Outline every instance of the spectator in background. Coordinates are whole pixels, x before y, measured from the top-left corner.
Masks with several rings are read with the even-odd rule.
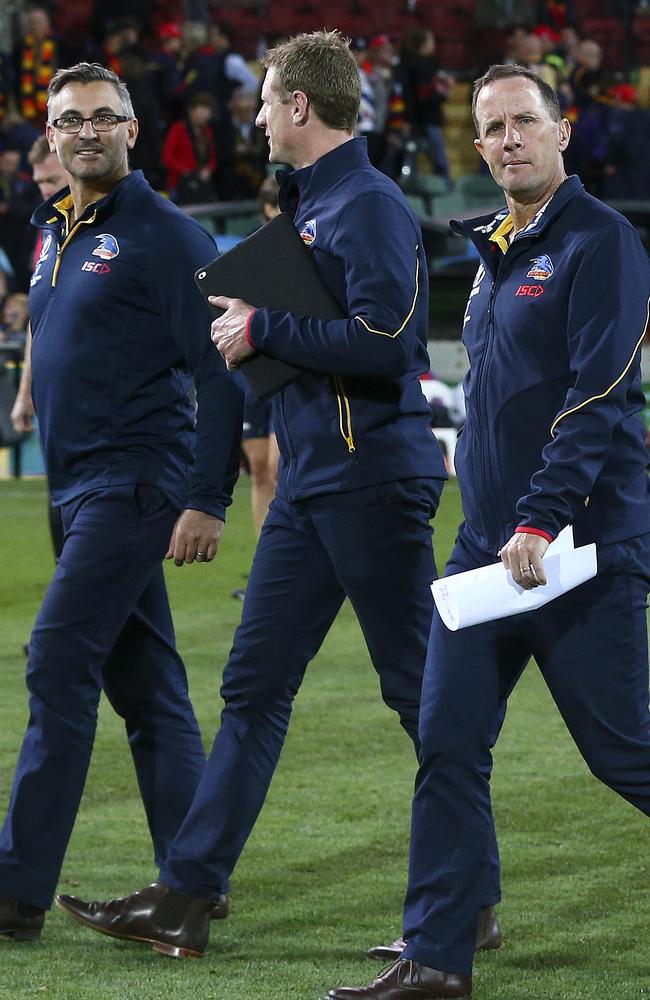
[[[48,11],[43,7],[34,7],[26,14],[26,29],[19,43],[16,58],[17,91],[18,109],[24,118],[43,128],[47,118],[47,89],[50,81],[61,61],[60,43],[53,31]]]
[[[141,25],[138,19],[131,16],[121,16],[108,21],[102,48],[97,61],[111,69],[125,82],[130,92],[139,125],[139,142],[132,153],[130,162],[132,169],[141,169],[154,187],[163,187],[164,176],[160,166],[160,159],[163,135],[164,107],[159,82],[160,64],[141,42]]]
[[[29,152],[35,140],[42,134],[42,130],[20,116],[15,109],[10,108],[0,123],[0,148],[9,147],[20,150],[21,157],[19,166],[19,170],[27,174],[31,173],[29,162]]]
[[[38,137],[31,148],[28,159],[32,169],[32,179],[38,188],[41,200],[46,201],[68,185],[68,179],[55,151],[51,153],[47,137],[43,134]],[[34,430],[35,409],[32,396],[31,341],[31,329],[28,324],[26,334],[23,364],[20,382],[10,417],[15,431],[19,433],[28,433]],[[62,549],[64,534],[60,508],[53,505],[48,494],[48,521],[55,560],[59,558]],[[38,228],[32,254],[32,272],[41,262],[41,251],[43,247],[43,232]]]
[[[47,200],[60,190],[68,185],[68,179],[56,153],[50,151],[49,144],[45,135],[40,135],[33,144],[28,157],[32,172],[32,180],[38,188],[41,200]],[[32,257],[32,264],[34,268],[40,255],[42,243],[42,231],[38,229]]]
[[[561,37],[559,33],[549,26],[545,24],[539,24],[533,30],[533,34],[540,40],[542,51],[542,63],[553,71],[553,78],[555,82],[553,89],[557,89],[559,84],[566,76],[565,64],[559,48]]]
[[[367,139],[369,159],[374,166],[381,170],[385,169],[387,148],[387,130],[390,96],[393,85],[395,52],[390,38],[385,34],[378,34],[371,38],[366,53],[366,57],[360,68],[362,103],[356,132]]]
[[[510,65],[513,64],[521,64],[523,58],[521,49],[522,43],[528,34],[527,28],[521,24],[513,24],[507,29],[502,64]]]
[[[628,83],[621,83],[609,88],[599,108],[607,145],[607,151],[602,180],[602,198],[607,199],[647,199],[650,188],[650,110],[638,106],[636,89]]]
[[[264,135],[255,125],[257,102],[254,93],[243,88],[239,88],[233,92],[228,105],[229,117],[218,124],[216,131],[218,164],[217,175],[217,185],[220,197],[225,200],[255,198],[265,177],[268,154],[268,148]]]
[[[217,94],[218,61],[215,51],[208,43],[208,28],[202,21],[186,20],[181,27],[182,34],[179,63],[178,61],[179,79],[176,95],[184,109],[189,99],[197,93]]]
[[[38,188],[40,196],[43,201],[47,200],[58,191],[68,186],[68,179],[56,153],[50,151],[49,144],[45,135],[40,135],[33,144],[28,157],[32,172],[32,179]]]
[[[579,110],[591,106],[600,96],[602,84],[602,51],[600,46],[594,39],[583,39],[578,43],[575,53],[576,65],[568,80],[571,91],[572,99],[571,103]],[[568,120],[572,120],[570,115]]]
[[[564,75],[566,80],[572,74],[577,65],[577,51],[580,44],[580,37],[577,31],[573,26],[567,25],[560,32],[560,41],[556,47],[556,51],[562,58],[564,65]]]
[[[167,187],[171,197],[177,204],[197,203],[215,199],[214,174],[217,163],[215,136],[213,124],[214,108],[211,96],[206,93],[197,93],[189,99],[184,117],[172,123],[163,144],[162,161],[167,171]]]
[[[138,22],[131,15],[112,18],[106,22],[102,43],[96,55],[96,60],[119,75],[123,73],[122,58],[124,53],[137,44],[139,35]]]
[[[0,342],[16,344],[22,347],[25,343],[29,316],[28,297],[26,293],[10,293],[4,300],[0,322]]]
[[[577,173],[588,192],[597,197],[602,197],[608,152],[607,131],[603,106],[601,102],[603,81],[601,66],[602,55],[600,45],[592,39],[583,39],[577,47],[577,67],[566,82],[569,104],[566,113],[572,127],[572,141],[565,154],[565,164],[568,173]]]
[[[177,106],[176,92],[179,85],[179,65],[181,56],[182,32],[180,24],[170,21],[160,24],[157,34],[157,44],[151,53],[151,58],[157,65],[157,89],[163,117],[163,122],[167,124],[181,113]]]
[[[136,12],[142,24],[151,24],[153,0],[112,0],[108,3],[104,0],[93,0],[92,9],[89,20],[89,27],[95,46],[101,43],[106,37],[108,25],[118,19],[132,18]]]
[[[402,48],[401,58],[397,73],[402,89],[405,118],[410,135],[427,154],[434,172],[443,176],[450,187],[449,165],[442,127],[443,123],[443,106],[449,94],[453,82],[451,77],[441,69],[435,57],[435,36],[431,30],[414,25],[406,33]]]
[[[29,264],[32,236],[29,230],[29,222],[35,201],[33,184],[30,176],[20,170],[21,150],[7,144],[0,152],[0,244],[8,255],[15,277],[15,291],[26,291],[29,282],[30,270]]]
[[[545,53],[544,44],[540,36],[530,32],[520,43],[521,65],[533,72],[555,90],[558,85],[558,75],[554,67],[545,62],[544,57]]]
[[[217,57],[217,69],[215,98],[217,106],[217,113],[219,120],[227,117],[227,108],[235,91],[247,92],[256,100],[260,85],[259,77],[248,65],[242,55],[233,50],[233,42],[235,35],[234,27],[226,21],[219,21],[211,25],[209,32],[210,43]]]

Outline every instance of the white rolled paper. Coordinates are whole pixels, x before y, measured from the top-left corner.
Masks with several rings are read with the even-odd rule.
[[[431,588],[437,609],[446,627],[453,631],[473,625],[514,615],[540,607],[595,576],[597,571],[596,544],[574,548],[572,526],[567,526],[546,550],[543,561],[547,579],[546,584],[527,591],[514,582],[511,572],[500,562],[473,570],[443,578],[433,583]]]

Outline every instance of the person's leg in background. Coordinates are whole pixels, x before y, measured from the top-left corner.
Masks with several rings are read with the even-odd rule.
[[[246,438],[242,440],[242,446],[248,466],[251,479],[251,505],[256,537],[259,538],[263,523],[267,515],[269,506],[275,495],[277,480],[277,469],[279,454],[275,435],[271,433],[267,436]]]
[[[244,377],[239,373],[234,373],[245,391],[245,399],[242,438],[242,448],[251,480],[251,505],[255,534],[258,539],[271,502],[275,496],[279,456],[277,440],[272,428],[272,403],[268,400],[258,400]],[[231,592],[231,596],[243,602],[246,594],[245,588],[237,588]]]

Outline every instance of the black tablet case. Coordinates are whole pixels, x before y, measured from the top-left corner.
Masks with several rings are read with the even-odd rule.
[[[195,273],[195,280],[203,295],[223,295],[244,300],[254,306],[290,312],[297,316],[309,316],[327,320],[343,318],[345,314],[324,283],[316,264],[288,215],[281,213],[232,249]],[[302,375],[305,370],[258,352],[238,368],[259,399],[268,398]],[[208,304],[216,318],[224,311]]]

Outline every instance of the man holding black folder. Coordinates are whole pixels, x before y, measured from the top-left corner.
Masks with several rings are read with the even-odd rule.
[[[160,880],[139,893],[108,903],[87,903],[66,895],[58,903],[81,923],[118,938],[150,941],[156,950],[177,957],[201,957],[207,944],[210,906],[228,888],[228,880],[259,813],[283,745],[293,702],[309,661],[315,656],[347,595],[356,611],[386,700],[417,747],[421,680],[432,611],[430,584],[436,576],[430,526],[446,475],[441,452],[429,426],[429,411],[417,377],[429,367],[426,344],[428,317],[427,270],[419,224],[397,185],[370,165],[365,140],[352,138],[360,97],[359,71],[346,43],[337,32],[319,32],[282,42],[268,53],[258,123],[268,137],[271,161],[293,166],[281,175],[279,207],[292,218],[344,318],[325,320],[271,308],[254,308],[239,299],[214,298],[213,304],[226,310],[213,324],[213,340],[232,369],[259,351],[306,370],[274,398],[274,424],[281,452],[277,492],[261,533],[247,589],[242,618],[224,675],[221,727],[191,809],[161,869]],[[491,914],[485,945],[498,946],[498,929]]]

